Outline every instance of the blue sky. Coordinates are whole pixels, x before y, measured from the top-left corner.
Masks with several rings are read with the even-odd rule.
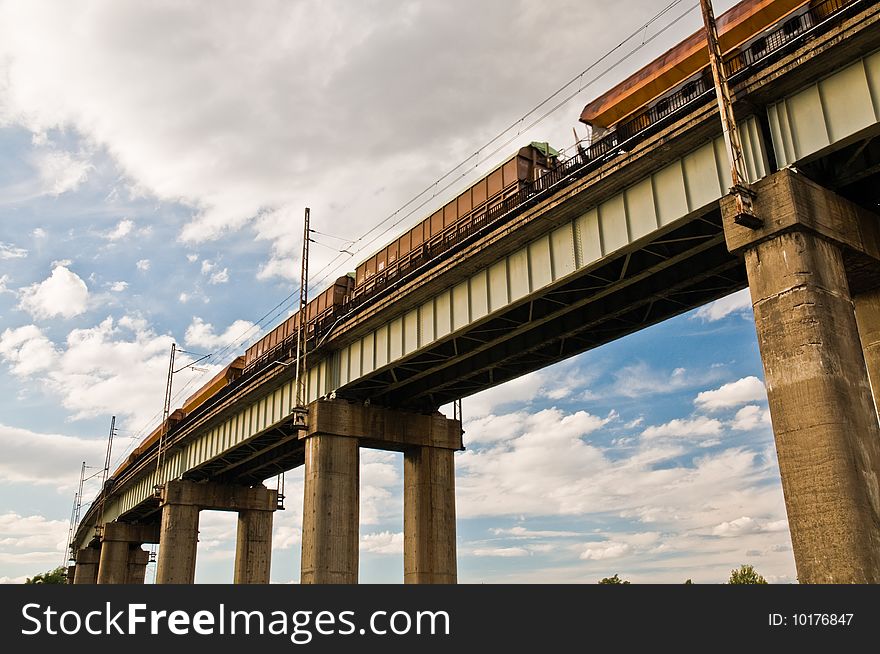
[[[296,288],[302,206],[311,206],[314,227],[327,234],[312,251],[316,281],[352,269],[371,247],[327,270],[340,247],[362,248],[362,235],[650,19],[657,3],[497,2],[375,2],[342,2],[179,3],[0,3],[0,438],[6,454],[0,464],[0,580],[13,582],[61,563],[80,462],[99,467],[111,415],[117,415],[116,461],[155,425],[162,405],[168,351],[172,341],[192,352],[213,353],[204,373],[188,371],[174,378],[179,402],[287,311],[288,305],[258,320]],[[724,581],[730,569],[748,561],[773,581],[793,581],[795,574],[748,297],[742,293],[464,401],[466,451],[456,455],[460,581],[465,582],[591,582],[615,573],[640,582]],[[399,582],[402,578],[402,458],[396,454],[362,451],[362,582]],[[581,78],[582,92],[531,131],[506,133],[514,143],[465,175],[449,194],[483,174],[522,143],[540,139],[567,147],[582,104],[698,26],[699,15],[684,1],[618,52],[647,43],[601,79]],[[272,580],[284,583],[298,579],[302,469],[287,474],[287,509],[277,514]],[[202,513],[197,581],[231,581],[235,523],[233,514]],[[443,195],[396,227],[398,232],[445,199]],[[653,40],[649,39],[680,13],[685,18]]]

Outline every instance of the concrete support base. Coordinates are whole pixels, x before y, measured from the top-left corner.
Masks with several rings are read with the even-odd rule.
[[[76,558],[76,567],[73,584],[93,584],[97,583],[100,552],[99,548],[88,547],[78,550]]]
[[[379,406],[366,406],[341,400],[320,400],[310,405],[306,431],[300,438],[305,440],[305,491],[303,516],[302,583],[356,583],[358,574],[359,446],[405,452],[405,580],[409,583],[456,583],[454,472],[453,452],[462,448],[461,424],[438,413],[426,414],[395,410]]]
[[[138,547],[129,550],[129,554],[126,583],[129,584],[145,584],[146,568],[149,562],[150,553]]]
[[[156,578],[156,583],[189,584],[194,583],[198,535],[199,512],[203,509],[213,510],[236,511],[245,516],[246,525],[243,538],[240,526],[235,574],[237,583],[268,583],[271,548],[271,514],[277,507],[277,491],[259,487],[249,487],[215,483],[199,483],[181,480],[167,482],[161,492],[160,504],[162,511],[160,542]],[[261,518],[250,514],[264,514]]]
[[[190,504],[179,504],[165,503],[162,509],[160,544],[157,561],[156,584],[194,584],[198,534],[199,506]]]
[[[356,584],[358,579],[359,475],[359,456],[358,441],[354,438],[324,434],[310,437],[306,443],[301,572],[301,584]]]
[[[765,220],[765,227],[755,231],[733,225],[729,202],[722,205],[729,248],[744,254],[747,269],[798,576],[800,583],[880,583],[880,434],[858,332],[844,264],[844,250],[851,249],[870,254],[875,243],[859,244],[874,227],[860,225],[860,209],[786,169],[757,184],[756,214]]]
[[[234,584],[268,584],[270,579],[272,540],[273,513],[269,511],[246,510],[239,512],[234,574]]]
[[[417,447],[405,453],[404,466],[404,583],[452,584],[457,582],[455,498],[453,450],[428,447]]]
[[[125,584],[128,579],[128,570],[130,545],[127,541],[114,540],[110,541],[106,540],[102,543],[97,581],[98,584]]]

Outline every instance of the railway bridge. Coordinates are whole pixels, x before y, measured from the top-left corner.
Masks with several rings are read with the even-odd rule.
[[[731,81],[755,210],[764,223],[757,230],[735,223],[728,166],[715,102],[685,104],[635,139],[617,142],[586,164],[558,174],[538,195],[491,228],[468,234],[427,265],[381,289],[340,321],[309,355],[305,380],[306,414],[295,410],[294,367],[270,360],[170,426],[165,450],[148,452],[105,489],[76,529],[74,583],[142,583],[146,561],[143,543],[159,543],[157,583],[193,583],[200,509],[238,511],[235,582],[266,583],[269,579],[272,519],[279,498],[261,482],[284,471],[305,465],[302,559],[303,583],[356,583],[358,570],[358,462],[362,446],[404,452],[404,580],[416,583],[456,582],[454,452],[462,448],[461,424],[438,413],[440,406],[596,347],[746,287],[750,288],[798,574],[801,582],[880,582],[880,429],[874,393],[880,395],[880,185],[880,7],[875,2],[827,0],[828,20],[738,72]]]

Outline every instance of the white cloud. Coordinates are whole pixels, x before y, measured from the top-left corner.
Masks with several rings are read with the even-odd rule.
[[[34,162],[38,170],[41,180],[43,193],[50,195],[57,196],[69,191],[75,191],[87,179],[89,172],[93,167],[87,159],[78,158],[65,151],[50,150],[36,154]]]
[[[188,262],[193,263],[198,260],[198,255],[193,253],[191,253],[186,256]]]
[[[494,548],[477,548],[469,552],[470,555],[477,557],[495,557],[508,558],[529,556],[530,554],[529,550],[521,547],[496,547]]]
[[[394,533],[386,531],[361,535],[360,542],[360,549],[361,553],[387,554],[396,555],[403,553],[403,546],[404,540],[402,531]]]
[[[57,566],[66,549],[68,523],[60,520],[50,520],[40,515],[29,515],[25,516],[12,512],[0,514],[0,563],[10,566],[26,567],[31,569],[30,576]]]
[[[167,372],[168,356],[173,339],[170,335],[157,335],[143,319],[126,316],[117,321],[109,317],[94,327],[71,330],[63,347],[54,347],[38,328],[32,325],[16,330],[7,330],[0,339],[0,356],[12,365],[12,372],[22,378],[32,378],[58,397],[63,407],[72,412],[74,420],[112,414],[130,420],[132,431],[153,427],[161,407]],[[208,373],[200,373],[187,368],[175,375],[175,406],[218,370],[219,366],[207,365]],[[182,364],[189,359],[183,355],[177,360]]]
[[[788,529],[788,523],[786,519],[772,521],[762,522],[747,516],[742,516],[731,521],[726,521],[716,526],[712,529],[713,536],[728,537],[739,537],[746,534],[752,534],[784,531]]]
[[[534,78],[550,69],[575,70],[588,58],[604,53],[614,37],[607,30],[584,46],[583,33],[560,27],[558,15],[568,15],[568,24],[590,24],[596,10],[571,0],[552,13],[494,0],[476,5],[461,0],[404,5],[378,15],[373,3],[267,1],[258,11],[232,3],[213,13],[198,5],[162,6],[134,2],[98,3],[84,13],[71,6],[34,2],[2,4],[0,19],[0,61],[4,61],[2,120],[27,126],[45,144],[47,131],[62,126],[78,132],[94,147],[105,147],[137,190],[192,207],[192,217],[181,229],[182,238],[200,242],[246,226],[272,246],[261,276],[293,275],[290,257],[295,254],[304,197],[309,197],[314,218],[344,223],[349,235],[389,214],[473,150],[474,143],[509,123],[511,107],[524,108],[521,79]],[[51,186],[59,192],[85,179],[89,164],[59,152]],[[639,21],[656,13],[653,3],[640,0],[633,6],[608,6],[602,22]],[[568,142],[572,113],[540,126],[540,133]],[[553,33],[555,46],[524,53],[520,45],[536,33]],[[356,117],[361,122],[358,131],[338,129]],[[449,102],[449,89],[469,89]],[[469,15],[464,35],[460,16]]]
[[[48,370],[55,364],[58,354],[50,340],[44,336],[40,329],[34,325],[28,325],[14,329],[6,329],[0,336],[0,357],[9,364],[12,373],[19,376],[28,376]]]
[[[183,304],[187,303],[190,299],[190,295],[189,294],[185,292],[181,292],[178,297],[178,301]]]
[[[720,421],[703,416],[698,416],[692,419],[674,419],[661,425],[648,427],[642,432],[642,436],[647,439],[664,438],[685,438],[715,436],[721,433],[723,426]]]
[[[28,250],[5,242],[0,242],[0,260],[5,260],[23,258],[28,257]]]
[[[8,274],[3,274],[5,275],[0,275],[0,294],[6,293],[10,293],[14,294],[15,292],[7,287],[8,284],[11,278]]]
[[[602,542],[587,545],[579,555],[580,560],[604,560],[622,557],[632,552],[632,548],[628,543],[614,542]]]
[[[737,411],[731,424],[731,428],[738,431],[750,431],[760,427],[771,426],[771,417],[768,409],[764,409],[755,405],[747,405]]]
[[[75,273],[60,263],[53,268],[50,278],[21,289],[19,293],[19,308],[28,312],[34,319],[44,319],[56,317],[70,318],[83,314],[87,308],[89,296],[88,288],[83,280]]]
[[[694,372],[681,367],[676,368],[671,371],[659,370],[644,362],[639,362],[621,368],[613,373],[614,381],[610,387],[601,391],[601,395],[611,397],[641,398],[658,394],[670,393],[702,385],[715,380],[721,375],[722,371],[713,369]]]
[[[227,267],[212,273],[209,278],[209,283],[213,285],[221,284],[229,282],[229,276]]]
[[[110,241],[117,241],[122,239],[129,235],[133,230],[136,224],[131,220],[126,218],[119,221],[113,229],[103,235],[104,238]]]
[[[58,434],[42,433],[0,424],[0,440],[3,444],[4,455],[0,460],[0,482],[7,484],[29,484],[46,485],[73,489],[79,481],[80,462],[85,461],[89,464],[96,465],[103,460],[105,443],[102,439],[86,439]],[[0,529],[0,534],[13,533]]]
[[[109,286],[109,290],[112,292],[122,292],[126,290],[129,286],[128,282],[124,281],[118,281],[112,282]]]
[[[510,537],[516,539],[556,538],[566,538],[583,535],[578,532],[566,531],[542,530],[531,530],[521,526],[516,526],[511,528],[493,528],[489,531],[497,536]]]
[[[147,271],[150,269],[151,263],[149,259],[141,259],[136,262],[136,268],[141,271]]]
[[[32,236],[36,239],[42,239],[47,238],[48,234],[45,229],[38,227],[32,231]]]
[[[712,322],[720,320],[733,313],[751,311],[752,305],[748,287],[723,298],[710,303],[698,309],[693,318],[700,319],[706,322]]]
[[[763,382],[754,376],[748,376],[726,384],[717,389],[700,392],[694,400],[694,405],[703,410],[714,411],[729,408],[756,401],[766,401],[766,392]]]
[[[211,350],[217,349],[244,340],[250,340],[259,334],[261,330],[252,322],[244,320],[236,320],[220,334],[215,333],[213,325],[205,322],[200,317],[194,317],[192,323],[187,327],[184,338],[186,345],[205,348]]]

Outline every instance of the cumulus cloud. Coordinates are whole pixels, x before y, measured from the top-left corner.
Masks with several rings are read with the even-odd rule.
[[[244,340],[250,340],[260,334],[260,330],[254,323],[244,320],[236,320],[220,334],[215,333],[214,326],[198,317],[194,317],[192,323],[187,327],[184,338],[186,345],[204,348],[211,350],[220,348]]]
[[[506,558],[530,556],[530,550],[520,547],[495,547],[493,548],[475,548],[468,553],[472,556],[481,557],[497,557]]]
[[[23,258],[28,257],[28,250],[9,243],[0,242],[0,260],[5,260]]]
[[[771,425],[770,414],[768,410],[755,405],[748,405],[738,410],[730,426],[735,430],[740,431],[750,431],[760,427],[767,427]]]
[[[384,531],[380,532],[367,534],[362,535],[360,539],[360,550],[362,553],[385,554],[397,555],[403,553],[403,546],[404,540],[402,532],[394,532]]]
[[[83,280],[75,273],[70,270],[64,262],[58,262],[47,279],[24,288],[19,291],[19,308],[29,313],[35,319],[46,319],[56,317],[71,318],[82,314],[87,310],[89,295],[88,288]]]
[[[720,320],[734,313],[743,313],[747,311],[751,311],[752,306],[749,289],[743,289],[728,296],[710,303],[698,309],[693,318],[702,320],[705,322],[712,322]]]
[[[36,325],[28,325],[14,329],[6,329],[0,336],[0,357],[9,364],[11,372],[16,375],[24,377],[48,370],[55,364],[58,355],[53,344]]]
[[[7,330],[0,339],[0,356],[11,365],[12,372],[23,378],[33,378],[50,392],[58,396],[63,407],[72,412],[74,420],[112,414],[131,420],[133,431],[143,428],[152,428],[164,394],[169,352],[173,339],[170,335],[157,335],[143,319],[125,316],[117,321],[109,317],[94,327],[71,330],[62,346],[53,345],[39,328],[32,325],[14,330]],[[208,364],[206,374],[185,368],[175,376],[176,403],[182,401],[187,389],[195,390],[198,380],[206,381],[220,367]],[[181,355],[181,364],[189,359]]]
[[[48,519],[40,515],[23,515],[13,512],[0,513],[0,563],[23,570],[30,568],[28,576],[57,565],[66,548],[68,524],[64,521]]]
[[[129,286],[128,282],[122,281],[117,281],[109,284],[109,290],[112,292],[122,292],[126,290]]]
[[[150,269],[151,263],[149,259],[141,259],[136,262],[136,268],[141,271],[147,271]]]
[[[222,270],[218,270],[210,274],[209,279],[209,283],[213,285],[228,283],[229,279],[228,268],[224,267]]]
[[[104,238],[110,241],[117,241],[123,239],[130,234],[131,234],[136,224],[130,219],[122,219],[117,223],[115,227],[103,235]]]
[[[628,543],[614,542],[602,542],[587,545],[579,555],[580,560],[604,560],[622,557],[632,552],[632,548]]]
[[[457,162],[474,152],[474,144],[510,123],[510,117],[534,104],[523,99],[522,79],[538,79],[549,70],[576,70],[615,44],[620,35],[599,28],[586,42],[577,30],[560,30],[558,16],[565,15],[570,24],[596,24],[596,8],[567,0],[552,13],[500,0],[405,4],[391,11],[374,3],[268,1],[257,11],[234,2],[207,13],[202,5],[158,5],[133,2],[97,3],[86,14],[64,4],[4,2],[0,15],[0,59],[6,67],[0,120],[26,125],[43,144],[47,130],[68,125],[98,146],[105,146],[134,185],[160,199],[181,202],[193,210],[180,235],[190,241],[203,241],[246,226],[271,243],[271,257],[259,274],[289,276],[301,222],[303,198],[308,197],[315,217],[328,223],[344,221],[351,234],[389,214]],[[55,193],[74,188],[86,178],[90,164],[68,153],[46,155],[47,185]],[[612,4],[603,9],[602,23],[635,23],[656,13],[655,3],[640,0],[625,7]],[[521,144],[538,137],[567,142],[579,98],[554,122],[521,136]],[[554,33],[553,48],[521,48],[536,33]],[[469,89],[451,99],[450,89]],[[357,130],[339,128],[357,122]],[[510,17],[500,27],[498,16]],[[489,161],[480,174],[498,162]]]
[[[29,430],[0,424],[0,441],[3,445],[4,455],[0,460],[0,482],[10,484],[21,484],[25,483],[68,488],[73,488],[78,483],[80,470],[79,465],[82,460],[94,465],[103,460],[105,442],[101,439],[87,439],[58,434],[36,432]]]
[[[48,235],[45,229],[40,227],[36,227],[32,232],[32,236],[36,239],[45,239]]]
[[[69,152],[54,150],[48,150],[37,154],[34,161],[40,176],[43,192],[48,195],[57,196],[70,191],[75,191],[87,179],[89,172],[94,166],[86,159],[76,157]]]
[[[726,384],[717,389],[700,392],[693,402],[700,410],[714,411],[730,408],[751,402],[760,401],[766,401],[766,392],[763,382],[754,376],[748,376]]]
[[[664,424],[648,427],[642,432],[642,436],[647,439],[668,438],[685,438],[715,436],[722,432],[723,426],[719,420],[709,418],[705,416],[698,416],[691,419],[674,419]]]
[[[762,522],[748,516],[742,516],[731,521],[726,521],[719,524],[712,529],[712,534],[716,536],[725,537],[736,537],[749,534],[784,531],[788,529],[788,524],[786,519]]]

